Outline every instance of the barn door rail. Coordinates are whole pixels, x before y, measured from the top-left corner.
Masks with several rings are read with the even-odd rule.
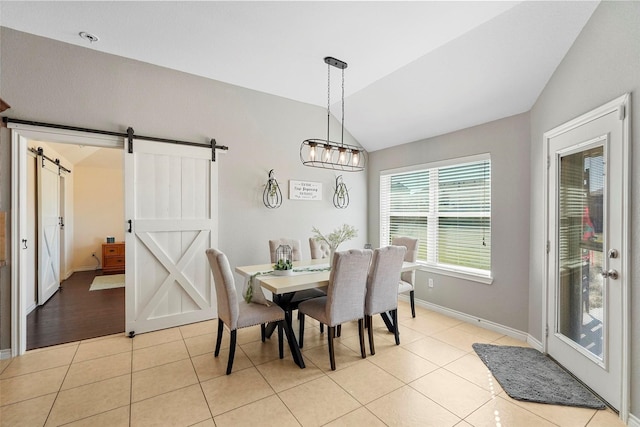
[[[216,161],[216,150],[222,150],[227,151],[229,147],[222,145],[218,145],[213,137],[207,144],[186,141],[139,135],[135,135],[133,128],[129,126],[126,133],[93,129],[57,124],[47,123],[2,117],[2,121],[6,124],[11,123],[59,129],[83,132],[126,138],[128,143],[127,149],[129,153],[133,153],[133,139],[152,141],[158,142],[201,147],[210,147],[212,151],[212,161]]]
[[[53,159],[44,154],[44,150],[41,146],[36,149],[32,147],[28,150],[35,154],[42,157],[42,167],[44,167],[44,160],[47,160],[56,165],[59,169],[59,174],[61,169],[68,173],[71,173],[71,170],[65,167],[61,164],[59,159]]]

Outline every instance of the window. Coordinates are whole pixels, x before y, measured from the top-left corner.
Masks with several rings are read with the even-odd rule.
[[[418,261],[430,267],[479,276],[489,277],[491,273],[491,162],[488,154],[457,160],[393,171],[382,171],[380,179],[380,245],[390,244],[393,237],[410,236],[419,239]]]

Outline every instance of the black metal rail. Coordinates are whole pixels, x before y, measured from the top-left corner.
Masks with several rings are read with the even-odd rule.
[[[190,146],[211,148],[212,152],[212,161],[216,161],[215,150],[228,150],[228,146],[218,145],[214,139],[211,139],[209,143],[205,144],[186,141],[139,135],[135,135],[133,128],[129,127],[125,133],[72,126],[32,121],[2,117],[4,123],[11,123],[50,128],[83,132],[126,138],[129,142],[128,149],[129,154],[133,152],[133,139],[152,141]]]

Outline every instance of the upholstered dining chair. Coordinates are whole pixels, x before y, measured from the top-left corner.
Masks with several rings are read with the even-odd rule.
[[[312,236],[309,240],[311,259],[324,259],[329,257],[330,253],[330,247],[328,243],[321,241],[317,241]]]
[[[269,240],[270,256],[272,264],[273,263],[277,262],[276,257],[277,248],[282,245],[287,245],[291,247],[292,251],[292,261],[299,261],[302,259],[301,252],[301,241],[299,240],[287,238],[280,238],[278,239]],[[296,310],[301,302],[314,298],[327,295],[322,290],[318,289],[309,289],[303,291],[295,292],[294,296],[289,304],[288,311]],[[302,348],[304,343],[303,340],[304,322],[304,318],[298,314],[299,326],[299,347]],[[320,331],[323,332],[323,328],[320,324]]]
[[[372,250],[359,250],[354,249],[347,251],[334,253],[326,296],[312,299],[299,304],[298,309],[302,316],[307,315],[328,326],[328,344],[331,369],[336,370],[335,360],[334,341],[336,326],[349,321],[358,320],[358,325],[362,358],[366,358],[366,352],[364,346],[364,304],[368,271],[372,255]]]
[[[218,329],[214,356],[218,357],[220,350],[224,326],[226,325],[230,332],[230,346],[226,374],[231,373],[235,353],[237,330],[246,327],[261,325],[262,331],[262,340],[265,341],[264,330],[264,324],[271,322],[277,322],[278,332],[279,358],[283,359],[283,333],[285,314],[281,308],[275,305],[269,306],[258,304],[247,303],[237,295],[233,274],[226,255],[217,249],[207,249],[206,253],[213,274],[217,299],[218,317]]]
[[[415,280],[415,270],[402,273],[398,288],[398,293],[402,293],[409,292],[412,316],[415,318],[415,304],[414,300]],[[397,246],[403,246],[407,248],[406,255],[405,253],[404,261],[409,262],[416,262],[418,251],[418,239],[409,237],[396,237],[392,239],[392,245]]]
[[[394,331],[396,345],[400,345],[397,317],[398,295],[398,283],[400,279],[403,262],[406,251],[406,247],[402,246],[388,246],[374,250],[371,264],[367,280],[367,289],[365,301],[365,325],[368,326],[368,333],[369,347],[371,355],[375,355],[375,350],[373,332],[373,315],[388,312],[390,313]]]
[[[276,255],[277,248],[282,245],[282,246],[287,245],[291,248],[292,252],[292,261],[299,261],[302,259],[301,250],[301,242],[300,240],[285,238],[280,238],[278,239],[269,240],[270,257],[271,263],[277,262]]]

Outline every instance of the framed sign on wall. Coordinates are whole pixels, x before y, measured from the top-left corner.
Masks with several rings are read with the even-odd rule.
[[[322,183],[316,182],[301,181],[289,180],[289,200],[322,200]]]

